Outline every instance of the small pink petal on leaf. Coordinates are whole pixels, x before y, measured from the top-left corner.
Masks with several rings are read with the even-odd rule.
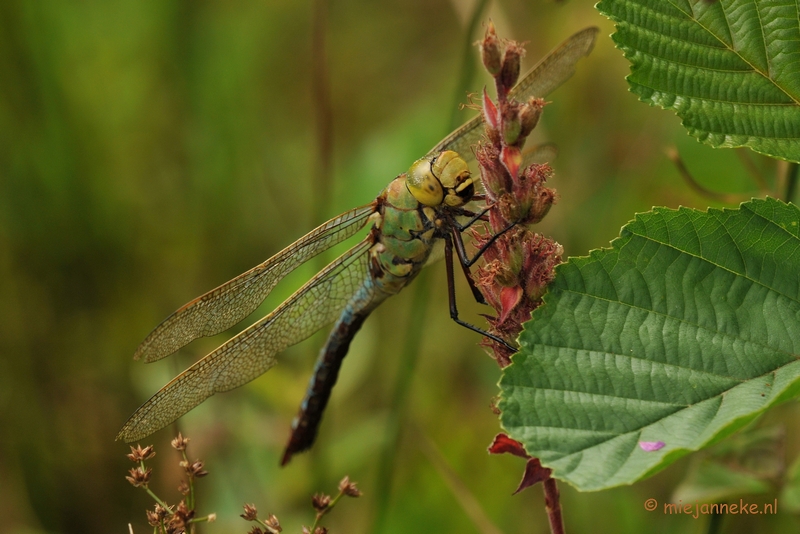
[[[653,452],[659,450],[665,446],[665,442],[661,441],[649,442],[643,441],[639,441],[639,445],[641,449],[647,452]]]

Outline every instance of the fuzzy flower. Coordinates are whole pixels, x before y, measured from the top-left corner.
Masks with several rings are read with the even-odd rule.
[[[476,156],[489,207],[488,228],[483,231],[473,230],[474,245],[479,249],[500,235],[484,253],[484,265],[474,273],[475,284],[498,315],[487,319],[490,325],[489,332],[509,342],[515,339],[532,312],[539,305],[548,285],[553,280],[553,269],[560,263],[563,250],[559,244],[530,230],[529,226],[540,222],[556,200],[556,191],[544,185],[553,173],[548,164],[534,164],[523,167],[522,147],[539,120],[545,103],[542,99],[532,98],[522,103],[507,97],[519,74],[519,61],[525,51],[514,41],[505,41],[501,68],[496,70],[494,63],[498,54],[498,41],[491,24],[481,45],[484,63],[495,78],[497,104],[484,91],[482,105],[487,141],[477,148]],[[500,343],[485,337],[483,342],[502,367],[509,365],[513,351]]]

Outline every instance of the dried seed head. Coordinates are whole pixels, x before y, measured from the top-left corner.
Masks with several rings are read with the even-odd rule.
[[[356,486],[357,482],[352,482],[349,480],[349,476],[345,476],[339,484],[338,488],[340,492],[350,497],[359,497],[363,494]]]
[[[130,476],[126,476],[126,479],[135,487],[147,487],[151,474],[152,469],[148,468],[144,471],[141,467],[137,467],[129,470]]]
[[[160,522],[160,518],[158,517],[157,513],[153,511],[147,510],[146,513],[148,524],[153,527],[155,527],[159,526]]]
[[[248,530],[248,534],[264,534],[264,532],[261,528],[257,526],[253,526],[249,532]]]
[[[190,441],[190,438],[184,438],[180,432],[179,432],[178,436],[174,439],[173,439],[171,443],[172,447],[179,451],[185,451],[189,441]]]
[[[314,495],[312,499],[312,505],[318,512],[322,512],[327,509],[330,504],[331,500],[330,496],[323,494],[319,493]]]
[[[315,534],[326,534],[328,533],[328,529],[325,527],[319,526],[315,528],[314,533]]]
[[[181,480],[177,488],[180,493],[185,496],[189,494],[191,490],[189,485],[185,480]]]
[[[131,446],[131,453],[126,455],[130,460],[137,463],[143,461],[153,458],[156,454],[152,445],[142,448],[140,444],[135,447]]]
[[[175,515],[179,515],[187,519],[194,515],[193,511],[189,509],[185,501],[181,500],[177,506],[175,511]]]
[[[181,467],[183,467],[185,471],[190,478],[198,478],[206,476],[209,473],[203,469],[204,465],[202,461],[198,460],[190,464],[184,461],[180,462]]]
[[[271,530],[269,531],[273,534],[278,533],[282,531],[282,528],[277,517],[273,514],[270,514],[265,522],[266,526]]]
[[[244,513],[239,516],[248,521],[255,521],[258,517],[258,513],[255,505],[251,504],[244,504],[243,509],[244,507]]]
[[[189,508],[183,500],[177,505],[174,513],[170,519],[169,526],[174,530],[168,530],[168,532],[180,532],[186,530],[186,526],[195,515],[195,511]]]
[[[168,516],[169,514],[170,516],[170,510],[164,507],[159,504],[155,504],[154,510],[159,519],[162,520]]]

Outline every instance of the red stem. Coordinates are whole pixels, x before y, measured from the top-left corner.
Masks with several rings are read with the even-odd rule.
[[[555,478],[549,478],[543,482],[543,489],[545,497],[545,504],[551,531],[552,534],[565,534],[559,495],[560,496]]]

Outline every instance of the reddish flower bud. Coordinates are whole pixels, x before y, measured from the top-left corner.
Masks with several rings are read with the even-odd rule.
[[[499,161],[499,150],[492,144],[481,144],[476,151],[476,155],[481,175],[481,180],[488,196],[490,202],[495,202],[503,192],[511,189],[511,183],[507,171]]]
[[[525,103],[521,105],[518,111],[521,128],[520,137],[525,138],[528,136],[537,125],[543,109],[547,102],[540,98],[531,98]]]
[[[499,128],[500,119],[497,109],[494,103],[488,95],[485,87],[484,86],[482,101],[482,108],[485,124],[486,127],[495,130]]]
[[[503,61],[502,57],[503,53],[502,48],[502,44],[496,35],[493,23],[489,21],[483,40],[480,43],[480,47],[482,59],[485,68],[493,77],[498,75],[502,69]]]
[[[503,58],[501,71],[498,77],[499,83],[504,87],[506,91],[510,90],[517,82],[520,72],[520,67],[521,59],[524,54],[524,48],[514,41],[510,41],[507,45]]]
[[[522,156],[521,151],[518,147],[512,146],[504,146],[501,151],[500,156],[500,160],[508,171],[511,177],[512,181],[517,180],[519,169],[522,163]]]
[[[502,129],[503,141],[504,145],[512,145],[516,144],[520,136],[522,130],[522,126],[519,118],[518,107],[514,102],[506,101],[501,104]]]

